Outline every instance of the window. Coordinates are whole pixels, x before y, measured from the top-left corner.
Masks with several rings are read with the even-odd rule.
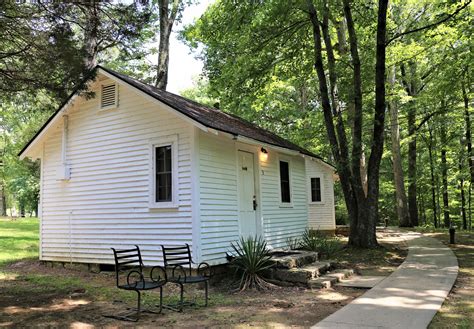
[[[321,181],[320,177],[314,177],[312,178],[311,179],[311,202],[321,202],[322,200]]]
[[[291,203],[290,182],[289,166],[289,162],[285,161],[281,161],[279,162],[280,166],[280,182],[281,202],[284,203]]]
[[[179,206],[178,197],[178,161],[177,157],[178,143],[178,137],[176,134],[171,136],[166,136],[150,142],[150,161],[149,184],[149,208],[176,208]]]
[[[110,84],[106,85],[102,85],[101,87],[100,108],[100,109],[104,110],[105,109],[110,109],[117,108],[118,106],[118,89],[116,84]]]
[[[166,146],[155,147],[155,158],[156,162],[155,167],[155,171],[156,175],[155,180],[155,202],[172,202],[172,190],[173,186],[172,181],[172,148],[170,144]]]

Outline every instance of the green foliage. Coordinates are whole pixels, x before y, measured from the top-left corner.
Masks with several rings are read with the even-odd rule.
[[[301,238],[300,245],[300,249],[316,252],[328,259],[335,255],[341,250],[342,244],[339,238],[321,233],[319,230],[311,230],[307,229],[303,234]]]
[[[239,286],[241,291],[248,289],[262,289],[267,287],[268,285],[263,278],[264,271],[270,268],[274,264],[270,261],[271,257],[269,251],[268,252],[266,241],[261,237],[249,237],[247,238],[241,237],[239,241],[231,244],[231,246],[235,254],[235,258],[232,260],[231,264],[241,276]]]
[[[331,160],[331,156],[322,115],[316,75],[313,67],[314,57],[311,28],[303,3],[286,1],[242,2],[224,0],[212,4],[202,17],[183,31],[183,36],[192,48],[199,50],[205,64],[205,73],[209,80],[208,94],[219,100],[224,110],[238,114]],[[435,210],[439,216],[443,212],[440,155],[442,145],[447,146],[449,211],[456,224],[460,222],[460,179],[464,178],[464,190],[467,196],[470,186],[469,164],[467,160],[463,106],[462,85],[467,89],[467,101],[472,104],[472,61],[473,8],[464,1],[448,2],[440,0],[432,1],[396,0],[389,6],[386,68],[396,67],[396,81],[393,88],[387,88],[387,100],[395,102],[398,106],[403,164],[406,173],[408,143],[415,138],[418,144],[417,184],[420,223],[432,222]],[[374,87],[374,50],[377,7],[376,2],[351,1],[359,45],[363,98],[363,141],[366,152],[371,146],[372,129],[367,123],[373,121]],[[352,70],[348,39],[340,2],[327,1],[330,13],[329,32],[335,52],[338,97],[341,102],[343,118],[349,138],[351,134]],[[397,225],[390,144],[386,142],[380,169],[379,224]],[[348,219],[341,188],[336,188],[336,217],[338,224],[347,223]],[[416,112],[414,136],[409,136],[407,114],[415,108]],[[431,183],[428,151],[430,147],[434,153],[434,167],[435,181]],[[444,124],[448,130],[446,143],[440,143],[440,128]],[[430,129],[435,137],[434,145],[428,146],[428,133]],[[322,13],[322,2],[314,1],[317,12]],[[436,188],[435,207],[432,201],[431,186]],[[400,34],[427,26],[415,33]],[[406,68],[404,76],[400,73],[402,65]],[[418,90],[415,94],[407,92],[411,88]],[[327,62],[326,52],[322,61]],[[370,157],[366,154],[366,166]]]
[[[156,8],[151,4],[145,2],[117,3],[101,2],[89,3],[50,3],[32,4],[28,2],[19,4],[9,1],[2,1],[0,5],[2,16],[0,23],[0,76],[0,151],[1,155],[0,178],[0,188],[6,197],[8,207],[19,208],[22,214],[26,211],[35,211],[38,203],[39,179],[39,164],[27,160],[19,161],[17,154],[73,89],[75,87],[84,88],[78,83],[89,73],[85,63],[88,34],[92,28],[96,29],[98,44],[94,51],[100,62],[126,73],[138,76],[146,80],[151,65],[146,60],[146,55],[152,51],[147,45],[154,40],[157,19]],[[93,27],[91,15],[97,15],[96,23]]]
[[[306,229],[301,238],[300,247],[304,250],[310,251],[317,252],[319,251],[320,241],[320,232],[307,229]]]
[[[195,101],[201,104],[206,105],[212,107],[219,107],[220,105],[217,99],[210,96],[210,89],[208,80],[201,76],[197,77],[194,77],[193,82],[193,87],[180,91],[180,95],[184,97]]]
[[[291,250],[294,250],[300,248],[301,244],[300,237],[289,237],[286,239],[286,243],[287,247]]]
[[[0,131],[2,132],[1,147],[3,155],[3,165],[0,169],[0,173],[1,183],[7,196],[7,206],[19,209],[22,215],[26,212],[36,212],[39,199],[39,186],[40,166],[39,162],[33,162],[29,160],[21,161],[18,157],[18,153],[36,131],[50,115],[56,105],[46,92],[39,91],[34,95],[30,95],[26,93],[22,92],[10,97],[4,97],[0,106],[3,116],[0,126]]]

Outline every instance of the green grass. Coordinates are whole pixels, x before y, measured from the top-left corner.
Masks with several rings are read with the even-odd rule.
[[[100,281],[90,280],[80,276],[80,271],[77,276],[71,276],[67,277],[59,274],[52,279],[51,274],[31,273],[15,273],[14,269],[10,270],[5,268],[9,263],[32,259],[38,259],[39,249],[39,220],[36,218],[31,218],[17,219],[13,221],[9,218],[0,217],[0,278],[5,277],[8,275],[15,277],[15,281],[25,283],[24,285],[20,284],[15,284],[9,287],[9,292],[19,295],[34,293],[36,294],[47,293],[53,291],[57,293],[67,294],[76,289],[85,289],[88,296],[100,301],[119,299],[128,302],[133,302],[136,297],[134,293],[116,289],[115,285],[106,286]],[[210,301],[210,305],[225,305],[230,303],[224,294],[214,293]],[[159,299],[158,295],[154,293],[145,294],[144,299],[144,304],[156,304]],[[176,303],[180,297],[177,296],[165,296],[165,303]],[[110,277],[112,282],[114,278]]]
[[[24,259],[38,258],[39,242],[39,220],[36,218],[26,218],[13,220],[6,218],[0,218],[0,268],[14,261],[18,261]]]

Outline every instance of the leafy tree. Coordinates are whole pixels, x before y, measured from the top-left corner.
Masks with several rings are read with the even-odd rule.
[[[153,12],[151,6],[137,2],[126,4],[115,4],[106,2],[54,3],[18,4],[11,2],[1,2],[0,7],[0,35],[2,39],[0,47],[0,97],[2,148],[1,184],[3,212],[7,200],[10,205],[18,205],[23,214],[25,210],[34,210],[38,201],[39,175],[39,164],[28,161],[18,161],[17,154],[22,147],[34,134],[83,77],[89,74],[99,60],[128,73],[138,70],[148,72],[145,57],[148,52],[146,45],[154,36],[154,23],[157,17]]]
[[[409,225],[416,224],[420,209],[427,210],[424,205],[418,209],[418,195],[429,201],[416,187],[418,181],[426,182],[424,169],[418,173],[416,140],[423,126],[439,114],[439,102],[434,106],[433,94],[438,93],[441,88],[450,89],[435,83],[448,68],[441,58],[449,51],[438,52],[447,42],[463,48],[465,43],[456,43],[467,38],[452,33],[468,16],[469,1],[449,3],[443,1],[429,2],[416,2],[401,0],[389,5],[383,0],[378,3],[361,1],[321,2],[302,1],[290,2],[283,1],[238,3],[222,1],[212,5],[199,20],[185,30],[184,35],[190,46],[203,49],[201,56],[205,59],[205,72],[209,80],[209,94],[219,99],[222,109],[239,114],[276,131],[283,125],[271,120],[261,120],[260,118],[275,118],[280,112],[284,118],[294,116],[297,108],[287,93],[288,89],[271,89],[277,84],[283,86],[308,85],[308,129],[295,132],[294,126],[289,128],[294,134],[284,134],[296,142],[303,140],[305,136],[313,136],[324,120],[330,154],[338,169],[343,193],[351,224],[350,245],[375,246],[375,224],[382,218],[394,218],[394,195],[392,169],[383,141],[385,136],[385,67],[395,67],[396,72],[392,80],[394,96],[389,99],[400,111],[400,160],[398,169],[402,174],[407,162],[402,158],[408,144],[409,197],[414,220]],[[315,150],[315,141],[311,140],[306,147]],[[257,111],[259,96],[264,113]],[[280,97],[282,101],[273,106],[269,106]],[[447,32],[450,38],[440,42]],[[385,23],[385,5],[388,19]],[[469,29],[467,22],[463,29]],[[403,177],[399,183],[404,186]]]

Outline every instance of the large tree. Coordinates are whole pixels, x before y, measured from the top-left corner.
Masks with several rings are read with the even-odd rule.
[[[10,1],[0,2],[0,36],[2,40],[0,47],[0,110],[1,114],[0,127],[1,140],[0,145],[1,158],[0,173],[0,215],[4,214],[7,202],[10,206],[19,206],[22,211],[27,208],[32,209],[38,201],[38,164],[26,161],[18,162],[17,153],[78,83],[100,61],[129,73],[137,66],[147,73],[143,67],[147,49],[146,44],[154,35],[153,23],[157,16],[153,14],[152,7],[138,2],[123,4],[96,1],[69,3],[47,3],[43,2],[18,4]]]
[[[431,4],[402,1],[389,9],[387,2],[344,1],[338,2],[306,1],[241,2],[221,1],[210,7],[200,20],[186,29],[185,36],[191,46],[203,48],[202,55],[205,61],[205,72],[209,79],[209,93],[220,100],[221,108],[247,117],[255,122],[280,126],[264,119],[276,111],[269,107],[266,114],[255,112],[255,103],[263,92],[276,81],[283,80],[288,81],[289,77],[310,81],[311,98],[308,103],[312,108],[310,115],[324,120],[328,147],[325,154],[336,164],[351,226],[350,244],[369,247],[376,245],[375,226],[379,219],[379,202],[387,197],[387,188],[381,197],[379,181],[384,150],[385,110],[386,51],[390,55],[389,65],[398,71],[394,82],[400,104],[402,136],[408,136],[405,129],[408,110],[419,95],[405,95],[400,87],[415,80],[418,93],[431,82],[430,77],[424,82],[425,73],[436,68],[423,62],[419,70],[413,70],[402,76],[401,67],[416,67],[418,52],[426,54],[436,38],[444,32],[438,28],[458,19],[468,2],[449,4],[441,1]],[[430,106],[431,111],[411,112],[411,140],[437,110]],[[413,38],[419,38],[426,47],[411,45]],[[401,138],[399,148],[402,156],[402,146],[407,142]],[[422,193],[412,188],[412,194]],[[396,16],[393,10],[402,10]],[[266,101],[271,105],[271,96]],[[316,149],[313,144],[306,147]]]
[[[342,7],[324,2],[319,6],[310,1],[294,4],[286,2],[241,4],[237,5],[224,1],[213,7],[195,27],[187,32],[190,41],[202,41],[206,48],[206,68],[211,81],[217,84],[230,75],[236,80],[230,83],[232,88],[239,87],[242,93],[249,88],[261,87],[270,81],[275,70],[287,71],[292,69],[290,62],[303,61],[304,74],[312,75],[316,73],[319,94],[312,104],[322,110],[332,157],[337,166],[351,223],[350,244],[368,247],[377,245],[375,234],[378,210],[378,174],[383,148],[383,135],[385,115],[385,54],[387,1],[381,1],[379,6],[370,7],[372,15],[368,18],[376,28],[370,31],[358,31],[352,16],[353,5],[346,1]],[[344,61],[338,61],[334,49],[333,29],[341,28],[340,21],[345,21],[345,31],[340,31],[340,35],[348,34],[348,51],[344,55]],[[373,79],[368,90],[375,91],[375,106],[363,100],[362,76]],[[367,191],[364,187],[361,163],[365,155],[363,151],[364,137],[371,150],[367,166]],[[364,107],[373,114],[370,121],[373,125],[369,138],[363,135]],[[347,136],[345,107],[352,107],[350,122],[351,137]],[[363,39],[363,45],[371,50],[363,52],[364,62],[360,59],[359,38]],[[378,38],[368,38],[369,33],[376,34]],[[233,71],[229,66],[243,65]],[[347,80],[349,74],[353,79]]]

